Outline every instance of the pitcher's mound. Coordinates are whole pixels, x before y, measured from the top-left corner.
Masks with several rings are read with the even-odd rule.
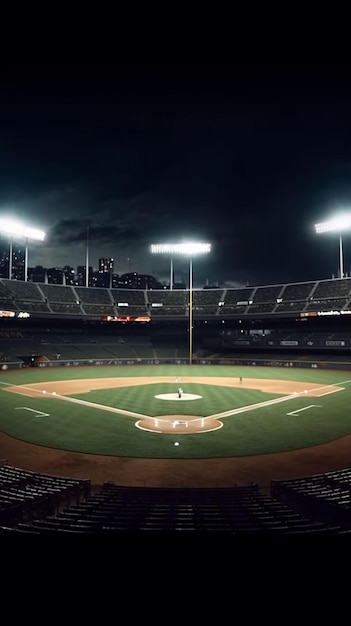
[[[155,398],[165,400],[174,400],[178,401],[191,400],[201,399],[203,397],[200,395],[185,393],[184,392],[180,398],[179,398],[177,393],[169,393],[167,394],[160,394],[155,396]]]

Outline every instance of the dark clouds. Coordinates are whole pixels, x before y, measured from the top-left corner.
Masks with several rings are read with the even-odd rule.
[[[133,64],[80,64],[69,67],[29,64],[12,75],[8,65],[0,89],[0,212],[30,220],[49,234],[44,245],[32,245],[29,262],[47,265],[84,265],[89,226],[90,261],[95,267],[100,256],[114,256],[117,273],[128,271],[133,258],[133,269],[167,276],[169,259],[150,257],[149,243],[188,237],[211,241],[214,249],[209,257],[197,260],[194,278],[245,283],[266,283],[327,278],[338,270],[338,241],[334,236],[318,237],[313,233],[313,223],[325,219],[335,208],[351,206],[350,163],[350,120],[351,91],[347,79],[329,67],[237,64],[172,66]],[[345,235],[345,270],[351,263],[349,235]],[[179,272],[186,273],[186,263],[178,259]]]

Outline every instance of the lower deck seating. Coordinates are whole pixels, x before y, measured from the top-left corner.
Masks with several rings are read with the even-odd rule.
[[[27,521],[37,517],[43,518],[49,515],[56,515],[62,508],[78,503],[90,495],[90,480],[59,477],[38,473],[12,466],[3,461],[0,465],[0,523],[15,525],[19,522]]]
[[[335,520],[344,525],[351,525],[351,468],[350,468],[308,476],[303,478],[288,480],[280,480],[272,481],[271,490],[272,496],[292,507],[303,514],[307,515],[312,519],[317,519],[329,523]]]
[[[22,534],[35,535],[125,535],[137,533],[141,535],[160,534],[223,534],[228,535],[329,534],[347,533],[351,527],[336,519],[331,521],[310,517],[276,497],[262,493],[256,484],[243,487],[217,488],[159,488],[118,486],[112,483],[106,483],[94,493],[86,489],[85,495],[76,501],[46,514],[39,514],[35,511],[33,515],[3,522],[0,529],[3,534],[18,532]]]

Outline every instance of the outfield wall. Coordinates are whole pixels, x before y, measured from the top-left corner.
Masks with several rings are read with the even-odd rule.
[[[2,363],[0,366],[0,370],[5,371],[7,370],[11,370],[20,369],[24,367],[24,363],[22,362],[5,362],[7,363]]]
[[[322,361],[302,360],[291,360],[275,358],[276,359],[258,358],[254,359],[246,358],[230,359],[220,358],[218,359],[193,359],[192,365],[217,366],[217,365],[236,366],[253,366],[300,368],[313,369],[344,370],[346,371],[351,369],[351,362],[320,360]],[[40,361],[35,361],[31,367],[42,368],[81,367],[82,366],[95,366],[156,365],[189,365],[188,359],[145,359],[137,358],[135,359],[109,359],[70,360]],[[14,369],[20,369],[25,366],[22,362],[5,363],[0,368],[1,370]]]

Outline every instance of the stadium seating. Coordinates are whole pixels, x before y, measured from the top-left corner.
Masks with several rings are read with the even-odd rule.
[[[303,478],[284,481],[272,481],[271,491],[273,495],[283,502],[304,514],[308,515],[312,519],[317,519],[329,523],[336,520],[341,524],[351,525],[351,468],[314,475]]]
[[[124,289],[56,285],[19,281],[2,278],[0,282],[0,308],[16,311],[25,311],[37,316],[41,314],[50,315],[92,317],[117,316],[149,316],[157,318],[186,318],[189,313],[189,291],[185,289],[164,290]],[[351,311],[351,278],[319,280],[312,282],[236,288],[192,289],[193,317],[199,319],[212,318],[224,318],[242,316],[253,317],[259,315],[274,316],[332,310]]]
[[[59,477],[37,473],[12,466],[4,461],[0,463],[0,524],[9,523],[13,525],[20,521],[26,521],[36,516],[40,517],[57,514],[63,505],[67,506],[73,502],[77,503],[83,498],[87,497],[90,492],[90,480],[83,480]]]
[[[198,533],[202,534],[217,533],[229,535],[254,534],[262,535],[293,534],[345,534],[351,531],[351,517],[344,514],[338,515],[338,510],[345,511],[347,497],[341,495],[348,493],[348,504],[350,500],[351,469],[293,481],[273,481],[271,495],[265,494],[254,483],[244,487],[194,488],[128,487],[106,482],[93,493],[90,481],[57,477],[25,471],[4,463],[0,468],[0,535],[13,534],[44,535],[112,535],[134,533]],[[325,515],[323,509],[301,506],[295,494],[300,490],[313,494],[314,498],[326,492],[327,484],[334,492],[338,508],[333,508],[333,515]]]

